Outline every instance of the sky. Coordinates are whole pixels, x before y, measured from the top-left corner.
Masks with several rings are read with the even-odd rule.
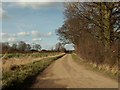
[[[55,31],[63,24],[64,20],[64,16],[63,12],[64,10],[64,6],[62,2],[31,2],[33,3],[27,2],[5,2],[1,4],[0,5],[1,6],[3,6],[0,9],[0,20],[1,20],[0,24],[2,24],[0,27],[2,30],[0,34],[0,36],[3,38],[0,38],[0,42],[4,42],[15,43],[19,41],[25,41],[25,42],[30,44],[35,43],[40,44],[42,47],[42,49],[50,49],[54,47],[57,42],[59,42],[58,36],[56,35]],[[68,49],[72,49],[71,45],[66,45],[67,50]]]

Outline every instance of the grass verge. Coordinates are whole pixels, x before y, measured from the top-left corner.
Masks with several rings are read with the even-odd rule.
[[[38,57],[43,57],[52,56],[60,53],[54,52],[50,52],[52,53],[47,52],[49,53],[46,52],[44,53],[30,53],[26,54],[28,53],[24,54],[20,53],[8,54],[0,54],[0,57],[3,59],[18,58],[23,57],[28,57],[29,56],[37,58]]]
[[[6,90],[12,87],[13,88],[17,88],[17,89],[22,87],[23,83],[27,80],[28,80],[33,77],[37,75],[37,74],[41,72],[47,67],[54,61],[60,58],[66,54],[64,54],[54,57],[52,57],[37,61],[34,61],[34,62],[23,65],[17,65],[12,68],[11,69],[8,73],[8,70],[7,72],[3,71],[2,84],[2,89],[5,90]]]
[[[117,73],[112,73],[111,71],[104,69],[107,67],[103,67],[99,68],[99,66],[96,66],[92,63],[91,63],[79,58],[76,54],[73,53],[72,56],[73,60],[74,60],[78,63],[85,66],[88,70],[90,70],[98,72],[102,74],[115,80],[119,80],[118,79],[119,72],[117,70]],[[103,64],[103,66],[104,66],[104,65]]]

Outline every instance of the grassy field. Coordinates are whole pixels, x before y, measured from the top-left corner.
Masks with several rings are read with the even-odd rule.
[[[38,53],[24,54],[17,53],[15,54],[8,54],[2,55],[2,66],[3,72],[5,70],[6,71],[10,70],[11,67],[15,65],[19,65],[23,64],[21,65],[32,62],[45,58],[57,55],[61,54],[60,53],[54,52],[49,53],[45,52],[47,53]]]
[[[94,71],[100,72],[100,73],[105,75],[106,76],[107,76],[116,80],[118,80],[119,71],[118,70],[118,66],[115,66],[111,68],[110,69],[108,65],[99,65],[97,66],[96,64],[89,62],[86,61],[81,58],[79,58],[76,54],[72,54],[73,59],[78,63],[82,65],[85,65],[87,69]]]
[[[8,54],[0,54],[0,57],[3,59],[18,58],[23,57],[33,56],[31,57],[47,57],[47,56],[59,54],[59,52],[47,52],[43,53],[28,53],[24,54],[20,53]]]
[[[4,57],[3,61],[6,60],[4,64],[2,66],[3,69],[2,74],[3,75],[2,80],[2,85],[3,89],[5,89],[11,87],[20,87],[21,84],[25,82],[24,81],[31,77],[35,76],[38,73],[42,71],[50,64],[54,61],[63,56],[65,54],[63,53],[41,53],[43,54],[39,53],[32,53],[34,54],[29,55],[31,54],[25,54],[27,55],[23,54],[19,55],[19,54],[14,55],[14,54],[7,55],[7,59],[5,58]],[[18,60],[15,60],[16,59]]]

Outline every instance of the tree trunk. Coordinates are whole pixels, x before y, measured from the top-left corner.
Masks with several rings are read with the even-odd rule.
[[[110,35],[112,27],[111,29],[111,20],[110,22],[111,16],[111,12],[106,6],[104,2],[102,5],[102,12],[103,16],[102,14],[103,18],[102,16],[103,22],[104,28],[103,26],[104,32],[104,38],[106,39],[104,39],[105,53],[105,61],[109,61],[109,51],[111,43]]]
[[[111,22],[110,20],[111,18],[111,11],[107,9],[106,5],[103,3],[102,6],[103,13],[102,17],[103,15],[102,19],[103,17],[104,30],[104,35],[105,39],[104,43],[105,47],[105,50],[108,50],[110,47],[110,42],[111,44],[110,40],[112,39],[110,39],[111,25],[110,26]]]

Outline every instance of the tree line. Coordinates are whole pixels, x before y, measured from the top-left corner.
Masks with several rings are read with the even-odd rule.
[[[65,3],[64,6],[65,8],[64,12],[65,18],[64,23],[57,31],[57,35],[59,35],[59,38],[64,44],[69,43],[73,43],[75,48],[76,53],[80,56],[86,60],[97,64],[97,65],[105,63],[110,64],[108,65],[112,66],[118,63],[118,60],[120,56],[119,52],[120,50],[120,9],[120,2],[71,2],[69,3]]]
[[[59,42],[55,44],[55,48],[51,48],[51,50],[47,50],[43,49],[42,48],[40,44],[33,43],[31,44],[27,44],[27,43],[23,41],[19,41],[21,42],[11,44],[8,42],[1,42],[0,45],[1,52],[0,53],[4,53],[2,54],[7,53],[23,53],[36,52],[40,52],[41,51],[46,52],[50,51],[57,52],[66,52],[66,50],[63,44]]]
[[[28,44],[23,41],[21,41],[17,43],[14,43],[10,45],[9,42],[4,42],[0,43],[0,46],[2,50],[1,52],[4,53],[12,52],[10,53],[15,52],[28,52],[32,50],[33,51],[40,51],[42,47],[41,46],[40,44],[33,43],[32,45]]]

